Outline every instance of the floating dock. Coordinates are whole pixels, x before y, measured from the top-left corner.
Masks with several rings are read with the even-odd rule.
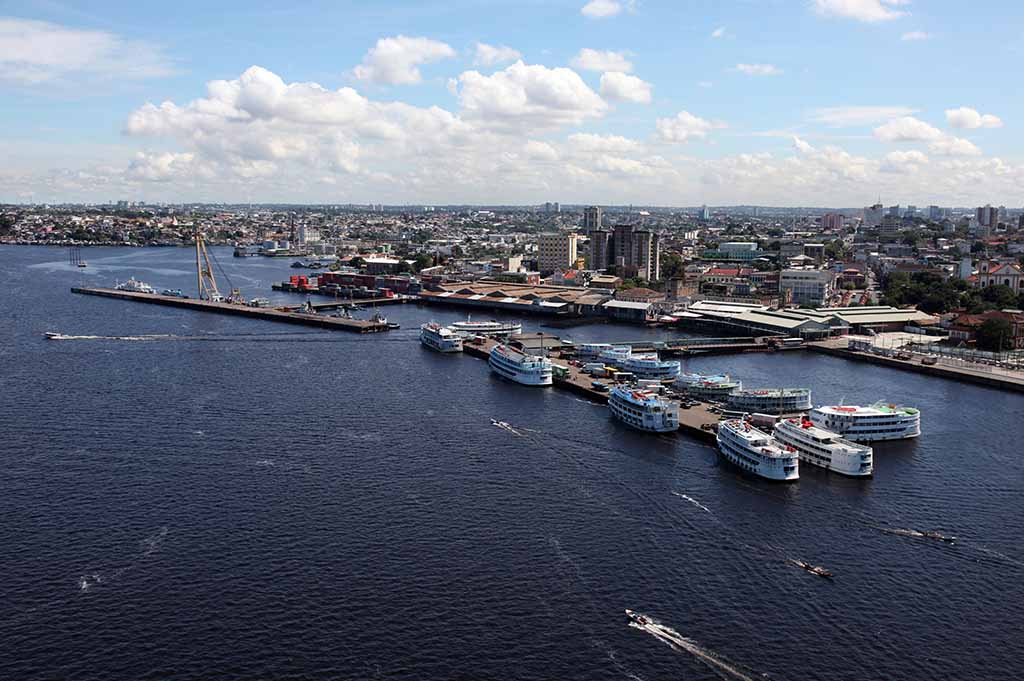
[[[317,327],[359,333],[375,333],[388,331],[389,327],[385,324],[365,320],[337,318],[326,315],[287,311],[272,308],[252,307],[236,304],[137,292],[123,291],[117,289],[74,287],[70,291],[78,294],[89,295],[196,310],[197,311],[248,317],[271,321]]]
[[[701,403],[689,408],[680,408],[679,413],[680,428],[678,432],[687,434],[705,442],[715,443],[716,435],[712,427],[719,422],[719,416],[710,411],[711,404]],[[608,402],[609,393],[596,390],[591,386],[595,379],[578,368],[570,365],[564,360],[552,359],[553,363],[568,370],[567,377],[554,377],[553,381],[554,387],[569,390],[583,396],[592,401],[603,404]],[[488,359],[490,351],[498,342],[492,339],[486,339],[475,343],[463,343],[464,353],[484,359]]]

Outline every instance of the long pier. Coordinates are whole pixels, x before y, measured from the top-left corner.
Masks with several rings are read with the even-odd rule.
[[[102,288],[74,287],[70,290],[74,293],[189,309],[197,311],[249,317],[271,321],[317,327],[359,333],[373,333],[389,331],[389,327],[385,324],[365,320],[347,319],[315,314],[287,311],[272,308],[250,307],[245,305],[145,293]]]
[[[1011,391],[1024,392],[1024,378],[1007,373],[998,373],[968,366],[951,366],[944,364],[925,365],[920,363],[920,357],[913,359],[902,359],[880,355],[868,352],[850,350],[837,344],[836,340],[808,343],[804,346],[809,350],[854,361],[867,362],[892,368]],[[842,343],[847,342],[845,338]]]
[[[718,423],[719,417],[710,411],[711,404],[701,403],[687,409],[679,408],[680,431],[706,442],[715,443],[716,436],[712,426]],[[552,379],[554,387],[571,391],[595,402],[604,404],[608,402],[609,394],[595,389],[591,386],[595,379],[578,368],[558,359],[552,359],[552,362],[567,369],[568,373],[565,377],[557,376]],[[491,349],[499,343],[492,339],[485,339],[479,342],[464,342],[464,353],[487,360]]]

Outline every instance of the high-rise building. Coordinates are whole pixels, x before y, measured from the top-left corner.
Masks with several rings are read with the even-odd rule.
[[[543,273],[568,270],[575,266],[577,255],[578,234],[569,232],[557,232],[559,233],[541,234],[539,238],[538,259],[538,269]]]
[[[589,232],[593,230],[601,229],[603,222],[602,208],[598,206],[589,206],[584,211],[584,222],[583,227],[585,232]]]
[[[1000,210],[988,205],[976,208],[976,218],[980,226],[989,228],[993,230],[998,226]]]
[[[834,213],[825,213],[822,218],[822,229],[826,231],[838,231],[842,229],[844,217],[842,214]]]
[[[588,263],[590,268],[596,270],[603,270],[609,267],[611,263],[611,234],[607,229],[601,228],[596,228],[588,232],[589,244],[589,259]]]
[[[935,221],[941,220],[944,216],[943,209],[936,205],[932,205],[928,207],[927,217],[930,221]]]
[[[780,291],[784,297],[788,296],[792,305],[801,305],[822,306],[826,304],[834,291],[836,275],[833,271],[820,270],[788,269],[781,272],[779,283]]]
[[[887,209],[887,214],[892,216],[901,217],[902,215],[899,204],[891,206]]]
[[[709,209],[706,205],[702,205],[699,215],[699,218],[704,221],[709,221],[711,218],[711,214]]]
[[[880,226],[884,213],[883,205],[879,203],[863,209],[864,217],[863,225],[867,228],[874,228]]]
[[[615,225],[611,243],[612,262],[618,269],[619,275],[634,276],[642,280],[657,280],[660,276],[660,238],[657,234],[647,229],[637,227],[631,224]]]

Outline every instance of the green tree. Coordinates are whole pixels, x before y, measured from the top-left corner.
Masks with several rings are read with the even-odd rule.
[[[993,318],[985,321],[977,332],[977,348],[984,350],[999,352],[1012,349],[1013,329],[1012,325],[1008,320],[1000,318]]]

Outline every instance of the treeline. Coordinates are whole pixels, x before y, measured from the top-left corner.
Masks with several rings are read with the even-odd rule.
[[[976,288],[961,279],[945,279],[934,273],[929,272],[903,273],[899,272],[888,275],[883,281],[884,293],[881,303],[896,306],[914,306],[927,313],[938,314],[964,308],[968,313],[977,314],[991,310],[1020,309],[1024,306],[1024,292],[1019,293],[1004,285]]]

